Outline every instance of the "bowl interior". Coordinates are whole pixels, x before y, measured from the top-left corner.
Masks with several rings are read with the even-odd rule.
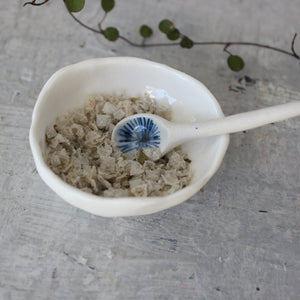
[[[74,108],[82,106],[88,99],[96,95],[118,93],[124,93],[131,96],[143,95],[147,89],[170,100],[173,113],[172,117],[174,122],[194,122],[221,117],[223,114],[217,101],[204,85],[190,76],[161,64],[156,63],[141,59],[125,57],[113,58],[93,59],[63,68],[54,74],[44,86],[39,96],[33,112],[30,134],[30,143],[36,165],[41,177],[57,194],[70,203],[91,213],[104,216],[126,216],[152,213],[170,207],[186,200],[194,194],[208,181],[218,168],[226,151],[229,139],[227,135],[200,139],[186,144],[182,146],[192,161],[191,166],[193,174],[193,178],[189,186],[171,195],[162,197],[132,198],[106,198],[93,195],[83,192],[65,183],[49,169],[44,160],[43,154],[45,147],[45,133],[47,126],[54,123],[57,116],[65,114]]]

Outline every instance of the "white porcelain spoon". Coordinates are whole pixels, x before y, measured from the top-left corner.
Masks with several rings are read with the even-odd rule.
[[[213,136],[232,133],[246,130],[295,117],[300,115],[300,101],[288,103],[252,111],[221,118],[211,120],[196,124],[179,124],[173,123],[153,114],[139,114],[130,116],[122,120],[116,125],[112,134],[112,141],[114,146],[118,148],[124,153],[134,150],[143,149],[154,150],[157,159],[165,154],[177,146],[191,140],[209,136]]]

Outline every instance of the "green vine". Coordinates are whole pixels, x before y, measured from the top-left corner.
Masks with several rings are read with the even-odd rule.
[[[73,19],[79,24],[85,28],[95,33],[103,35],[108,40],[113,42],[118,40],[122,40],[134,47],[155,47],[178,46],[183,48],[190,49],[195,46],[216,45],[223,46],[223,50],[228,54],[227,63],[229,68],[233,71],[237,72],[243,69],[245,65],[244,61],[240,56],[232,54],[228,49],[230,47],[235,45],[240,46],[251,46],[263,48],[281,53],[292,57],[300,61],[300,57],[296,52],[294,46],[297,33],[295,33],[291,42],[290,51],[275,47],[258,43],[250,42],[239,42],[231,41],[227,42],[221,41],[196,42],[186,35],[180,32],[180,31],[171,20],[165,19],[160,22],[158,26],[159,31],[165,35],[169,42],[163,43],[148,43],[148,39],[153,35],[153,29],[149,26],[145,24],[141,25],[139,29],[139,32],[142,38],[142,42],[138,43],[132,41],[120,34],[119,30],[115,27],[109,27],[103,28],[103,24],[108,14],[112,11],[115,6],[115,0],[101,0],[101,6],[104,12],[103,18],[98,23],[98,28],[94,28],[87,25],[77,18],[75,14],[83,9],[85,5],[85,0],[61,0],[63,1],[68,12]],[[32,0],[24,3],[24,5],[40,6],[45,4],[51,0],[45,0],[37,3],[36,0]]]

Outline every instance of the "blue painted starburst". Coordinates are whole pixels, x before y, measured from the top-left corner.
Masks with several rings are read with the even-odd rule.
[[[118,131],[118,138],[117,140],[119,149],[124,153],[128,152],[135,149],[141,149],[147,147],[152,147],[158,148],[160,143],[160,133],[159,129],[152,119],[145,117],[138,117],[132,119],[122,126]]]

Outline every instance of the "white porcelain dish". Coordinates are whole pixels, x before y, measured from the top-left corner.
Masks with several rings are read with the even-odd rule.
[[[193,177],[190,185],[170,195],[161,197],[141,197],[107,198],[86,193],[66,183],[57,176],[47,165],[43,155],[45,148],[45,133],[47,126],[54,123],[57,116],[62,115],[77,107],[83,106],[88,99],[96,95],[118,93],[123,92],[132,97],[144,94],[147,90],[160,101],[167,99],[172,107],[174,122],[194,122],[222,117],[223,113],[216,99],[202,83],[186,74],[165,65],[142,59],[130,57],[116,57],[114,58],[103,58],[87,60],[64,68],[56,72],[47,82],[40,93],[33,111],[30,133],[30,145],[38,173],[44,182],[63,199],[71,204],[92,214],[108,217],[144,215],[157,212],[179,204],[188,199],[200,190],[215,173],[220,165],[228,146],[229,140],[228,135],[205,138],[184,144],[183,148],[188,154],[191,160],[191,166]]]

